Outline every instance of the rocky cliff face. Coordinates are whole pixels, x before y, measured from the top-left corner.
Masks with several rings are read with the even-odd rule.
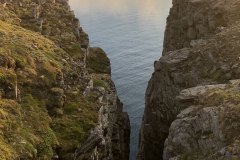
[[[111,79],[111,73],[110,62],[103,50],[99,48],[89,48],[89,41],[88,36],[81,27],[79,21],[70,9],[67,0],[20,0],[16,1],[8,0],[0,0],[0,160],[27,159],[64,159],[68,160],[73,159],[128,159],[130,130],[128,115],[122,111],[122,105],[117,96],[115,87]]]
[[[229,135],[226,135],[225,129],[237,126],[239,122],[230,120],[229,116],[233,109],[236,113],[239,108],[230,103],[239,104],[234,99],[227,96],[220,96],[216,93],[221,92],[226,95],[231,94],[233,97],[238,95],[237,86],[231,86],[228,80],[239,79],[240,75],[239,64],[240,28],[239,30],[240,21],[240,2],[236,0],[227,1],[221,0],[173,0],[173,6],[168,17],[165,35],[163,56],[160,60],[155,62],[154,66],[155,70],[149,83],[146,93],[146,106],[140,134],[139,149],[138,159],[152,160],[169,159],[213,159],[216,157],[223,159],[227,157],[234,158],[239,155],[239,150],[237,149],[240,132],[236,130],[229,131]],[[228,150],[231,146],[235,146],[234,153]],[[222,87],[228,84],[232,87]],[[214,103],[215,98],[218,103]]]
[[[240,131],[239,124],[240,126],[239,117],[239,79],[234,81],[230,81],[230,83],[224,84],[210,85],[200,86],[183,90],[177,98],[179,105],[185,106],[184,108],[171,125],[169,131],[169,135],[165,143],[163,158],[164,160],[173,159],[202,159],[206,160],[219,159],[239,159],[239,141]],[[186,103],[187,100],[190,103]]]
[[[75,155],[75,159],[82,160],[89,159],[90,156],[93,160],[97,159],[102,160],[102,159],[121,160],[125,160],[129,159],[129,146],[130,126],[128,117],[127,113],[122,113],[122,104],[114,93],[113,95],[108,95],[110,96],[106,103],[110,103],[111,104],[106,104],[101,107],[99,111],[99,117],[98,124],[95,128],[91,133],[91,134],[85,143],[81,145],[81,147],[77,149]]]

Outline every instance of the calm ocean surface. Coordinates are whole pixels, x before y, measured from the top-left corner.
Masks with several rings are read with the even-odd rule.
[[[154,61],[160,58],[162,49],[163,39],[166,19],[171,5],[171,0],[70,0],[71,7],[75,12],[81,23],[85,31],[89,34],[91,46],[98,46],[104,49],[111,61],[112,73],[112,77],[114,81],[120,98],[124,105],[124,110],[128,112],[130,117],[132,130],[131,137],[131,151],[130,160],[134,160],[136,157],[138,141],[138,134],[141,123],[144,110],[144,96],[148,81],[150,78],[153,71],[153,65]]]

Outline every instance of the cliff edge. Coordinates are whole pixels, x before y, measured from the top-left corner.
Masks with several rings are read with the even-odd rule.
[[[167,24],[165,33],[163,55],[160,59],[154,63],[155,70],[149,82],[145,97],[146,105],[140,134],[138,160],[154,160],[201,159],[239,159],[239,138],[240,132],[239,127],[240,123],[238,114],[240,110],[237,98],[239,93],[238,87],[240,75],[239,64],[240,50],[240,2],[236,0],[173,0],[173,6],[167,19]]]
[[[130,127],[128,115],[122,111],[122,104],[118,98],[114,84],[111,79],[111,73],[110,62],[105,52],[100,48],[91,48],[89,45],[89,40],[88,36],[81,27],[80,22],[75,16],[69,5],[67,0],[0,0],[0,159],[4,160],[27,159],[31,160],[42,159],[47,160],[54,159],[69,160],[79,159],[89,160],[98,159],[127,160],[129,155],[129,147]]]

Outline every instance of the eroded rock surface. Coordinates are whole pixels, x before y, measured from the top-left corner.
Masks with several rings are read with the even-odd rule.
[[[118,98],[114,84],[111,79],[111,71],[110,62],[105,52],[99,48],[90,48],[88,36],[81,27],[80,22],[71,10],[67,0],[0,0],[0,159],[4,160],[27,159],[31,160],[42,159],[46,160],[55,159],[67,160],[82,159],[87,160],[106,159],[127,160],[129,155],[129,143],[130,131],[128,114],[122,111],[122,105]]]
[[[221,0],[174,0],[172,9],[167,20],[167,25],[165,33],[164,47],[163,56],[160,60],[155,62],[154,66],[155,70],[148,84],[145,98],[146,102],[146,106],[140,133],[138,159],[151,160],[159,160],[163,159],[163,153],[164,149],[166,152],[164,159],[177,158],[181,155],[188,154],[188,149],[195,145],[195,142],[187,147],[182,152],[181,147],[171,148],[165,140],[168,137],[175,139],[172,134],[178,133],[178,129],[183,133],[183,137],[177,139],[182,142],[191,141],[185,132],[191,130],[191,136],[197,136],[193,128],[189,129],[188,123],[176,119],[183,109],[186,113],[189,109],[185,110],[193,104],[198,93],[204,92],[210,85],[223,84],[233,79],[239,79],[240,75],[239,68],[240,63],[239,59],[240,55],[240,21],[239,15],[240,2],[236,0],[227,1]],[[211,125],[215,119],[210,117],[216,113],[216,108],[207,108],[199,110],[200,118],[196,120],[204,122],[207,118]],[[215,145],[211,147],[217,148],[214,152],[218,149],[223,148],[232,143],[224,144],[219,139],[215,139],[208,143]],[[191,87],[197,87],[193,90],[183,90]],[[189,125],[193,120],[188,116]],[[193,159],[202,159],[198,156]],[[232,139],[237,138],[234,134]],[[168,156],[174,153],[174,156]],[[181,90],[185,91],[180,94]],[[207,142],[203,142],[202,146]],[[189,152],[193,153],[193,149]],[[191,94],[187,93],[191,91]],[[164,142],[166,145],[164,148]]]
[[[233,143],[239,140],[240,131],[239,126],[240,125],[239,118],[239,94],[240,92],[239,83],[235,84],[228,84],[204,86],[196,87],[184,90],[180,94],[179,102],[187,109],[182,110],[181,112],[173,122],[169,130],[169,135],[165,142],[163,160],[174,159],[208,159],[206,160],[214,159],[238,159],[240,155],[239,146]],[[187,103],[181,100],[188,99],[188,97],[194,97],[192,103]]]

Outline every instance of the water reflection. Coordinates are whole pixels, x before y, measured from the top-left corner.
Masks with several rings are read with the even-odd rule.
[[[82,14],[86,14],[90,12],[96,12],[106,14],[124,14],[131,13],[133,9],[136,9],[138,13],[139,17],[139,18],[148,16],[151,14],[157,14],[161,15],[163,13],[167,13],[165,12],[169,10],[169,5],[171,2],[171,0],[70,0],[70,4],[74,10],[79,10]]]

